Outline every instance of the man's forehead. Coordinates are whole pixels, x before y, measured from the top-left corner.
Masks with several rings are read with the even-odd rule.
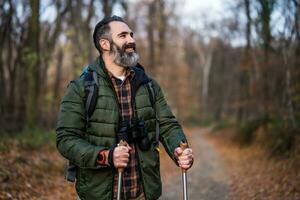
[[[126,23],[118,21],[113,21],[109,23],[111,33],[114,34],[118,34],[122,32],[132,32],[132,31],[128,26]]]

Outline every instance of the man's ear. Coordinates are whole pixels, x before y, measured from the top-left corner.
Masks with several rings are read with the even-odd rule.
[[[100,39],[99,43],[100,43],[101,48],[105,51],[109,51],[110,49],[110,44],[108,40],[106,39]]]

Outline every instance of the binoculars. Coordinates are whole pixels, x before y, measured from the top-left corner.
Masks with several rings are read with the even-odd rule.
[[[136,119],[133,119],[131,125],[126,121],[122,121],[120,124],[119,129],[117,136],[117,143],[118,143],[122,140],[124,140],[129,143],[136,142],[141,150],[144,151],[145,151],[149,150],[151,145],[148,135],[145,125],[144,121]]]

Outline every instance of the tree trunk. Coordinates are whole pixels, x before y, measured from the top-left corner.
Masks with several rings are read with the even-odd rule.
[[[246,46],[244,52],[244,57],[242,65],[239,69],[239,101],[237,115],[237,121],[242,121],[248,118],[249,112],[248,113],[249,107],[250,105],[247,103],[251,101],[250,88],[252,68],[251,49],[251,25],[252,21],[251,17],[250,2],[249,0],[244,0],[245,13],[247,21],[246,22],[245,32]]]
[[[5,98],[6,100],[5,96],[6,92],[5,86],[4,73],[2,57],[2,48],[0,51],[0,57],[1,55],[0,60],[0,90],[2,93],[2,97],[0,99],[0,114],[2,117],[0,119],[0,124],[3,128],[4,123],[4,119],[5,111],[4,113],[5,105],[5,101],[6,103]]]
[[[104,7],[102,7],[104,15],[107,16],[111,16],[112,12],[113,6],[116,2],[116,0],[102,0],[102,6]]]
[[[294,86],[296,89],[297,85],[300,85],[300,68],[299,70],[300,62],[300,1],[298,0],[293,0],[293,2],[295,7],[294,22],[294,26],[296,38],[294,56],[294,64],[291,70],[292,72],[291,79],[292,79],[290,84]],[[291,119],[293,123],[293,126],[296,127],[295,116],[300,116],[300,102],[299,98],[294,98],[297,100],[292,101],[292,97],[297,97],[299,94],[299,88],[292,94],[290,93],[290,102],[289,108],[290,112],[289,113]],[[289,88],[289,91],[292,91],[292,88]]]
[[[207,106],[208,95],[209,85],[209,79],[212,65],[213,55],[215,46],[215,42],[212,38],[211,40],[207,51],[207,54],[204,60],[205,60],[203,67],[203,71],[202,94],[202,103],[204,114],[207,110],[206,108]]]
[[[14,109],[15,95],[14,97],[15,91],[15,68],[13,60],[14,58],[13,54],[14,50],[14,42],[12,37],[10,36],[13,32],[13,18],[15,14],[15,10],[13,4],[11,0],[9,0],[7,5],[9,5],[9,9],[1,14],[2,21],[1,25],[0,36],[0,40],[1,46],[0,44],[1,66],[1,70],[0,85],[1,83],[0,91],[2,92],[1,105],[1,111],[3,111],[2,115],[2,119],[6,123],[2,126],[5,130],[5,127],[9,129],[14,125]],[[8,77],[5,77],[5,70],[7,73]],[[3,55],[6,55],[5,59]],[[0,5],[3,7],[3,4]]]
[[[154,75],[156,74],[156,70],[155,45],[154,33],[155,21],[155,14],[156,10],[155,5],[155,1],[151,1],[148,6],[148,22],[147,26],[148,40],[148,61],[149,61],[148,65],[151,70],[150,70],[153,74]]]
[[[249,52],[251,47],[251,21],[252,21],[251,17],[250,4],[250,0],[244,0],[245,6],[245,11],[247,20],[246,25],[246,40],[247,42],[246,47],[246,51]]]
[[[39,7],[40,3],[39,0],[30,0],[31,16],[30,14],[29,20],[28,33],[25,44],[24,49],[24,65],[26,68],[26,77],[28,84],[28,90],[26,98],[26,125],[29,129],[36,125],[38,106],[39,86],[40,79],[39,81],[39,66],[40,62],[39,45],[39,34],[40,30],[39,25]]]
[[[123,9],[125,13],[124,16],[124,20],[127,22],[129,22],[130,18],[129,20],[129,16],[128,1],[126,0],[121,0],[120,2],[121,6]]]
[[[158,67],[162,68],[163,62],[164,62],[163,58],[164,58],[165,43],[166,33],[167,25],[167,21],[165,13],[165,4],[164,0],[159,0],[158,4],[159,12],[159,26],[158,24],[159,30],[158,29],[159,33],[159,45],[158,43],[159,54],[157,58],[157,63]]]
[[[261,81],[262,89],[261,94],[262,98],[262,102],[264,106],[264,111],[268,111],[272,105],[271,102],[271,95],[272,97],[271,91],[272,85],[273,83],[271,79],[269,67],[269,55],[271,48],[271,42],[272,38],[271,31],[270,23],[271,21],[271,15],[273,11],[274,5],[274,0],[258,0],[261,9],[259,11],[260,23],[262,28],[260,29],[261,33],[260,35],[262,39],[263,43],[264,56],[264,60],[262,68],[262,76],[263,80],[259,80]]]
[[[259,1],[261,8],[260,13],[259,11],[261,24],[262,25],[261,36],[263,41],[263,45],[264,51],[265,60],[268,61],[269,53],[271,46],[272,35],[271,34],[271,29],[270,24],[271,20],[271,16],[274,6],[274,1],[272,0],[259,0]]]
[[[59,102],[57,101],[59,98],[60,84],[62,73],[62,69],[64,54],[62,49],[60,49],[58,53],[57,58],[56,74],[54,83],[53,88],[53,101],[52,110],[56,110],[57,106]]]

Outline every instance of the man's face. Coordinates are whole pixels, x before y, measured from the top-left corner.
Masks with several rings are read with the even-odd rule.
[[[131,29],[124,23],[122,22],[114,21],[109,24],[110,26],[111,39],[110,44],[110,54],[113,60],[116,64],[121,66],[124,67],[129,67],[134,66],[138,63],[139,56],[136,51],[136,48],[135,41],[133,38],[133,33]]]

